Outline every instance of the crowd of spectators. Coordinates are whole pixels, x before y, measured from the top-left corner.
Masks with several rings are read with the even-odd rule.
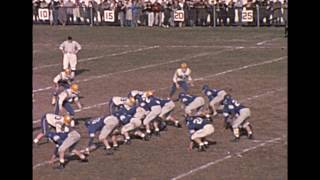
[[[270,1],[272,0],[249,0],[244,4],[242,0],[231,0],[227,2],[223,0],[135,0],[101,0],[98,2],[91,0],[87,3],[82,0],[75,0],[74,2],[70,0],[52,0],[48,3],[44,0],[35,0],[33,3],[33,21],[35,24],[42,23],[49,23],[52,25],[90,24],[95,25],[115,25],[123,27],[150,26],[175,27],[188,26],[213,26],[213,24],[220,26],[256,25],[259,13],[259,20],[260,25],[270,26],[287,25],[287,13],[288,5],[286,0],[283,3],[278,0]],[[241,22],[241,16],[243,9],[249,10],[253,10],[253,22],[248,24]],[[50,21],[44,21],[39,19],[38,8],[49,8],[51,16]],[[104,21],[104,10],[113,10],[115,15],[115,22],[108,22]],[[176,10],[184,10],[184,21],[180,22],[174,21],[173,15]],[[260,9],[258,14],[257,9]]]

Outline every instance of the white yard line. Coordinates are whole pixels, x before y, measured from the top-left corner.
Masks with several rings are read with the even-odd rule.
[[[118,53],[113,53],[106,55],[92,57],[88,58],[80,59],[79,58],[78,63],[83,62],[84,62],[100,59],[104,57],[110,57],[123,55],[125,54],[139,52],[151,49],[159,48],[159,46],[157,45],[153,46],[151,46],[143,48],[139,48],[139,49],[125,51]],[[46,65],[34,67],[33,70],[36,70],[50,67],[62,65],[61,63],[58,63],[54,64]]]
[[[195,168],[187,172],[181,174],[173,178],[170,179],[172,180],[177,180],[185,177],[190,175],[203,169],[205,169],[213,165],[217,164],[233,157],[243,157],[241,156],[245,154],[243,153],[246,153],[255,149],[266,146],[268,144],[275,143],[278,141],[282,140],[282,138],[280,137],[276,137],[278,138],[275,138],[265,141],[264,142],[254,146],[248,148],[242,149],[242,150],[238,152],[233,154],[234,155],[228,155],[216,160],[212,161],[208,163]]]
[[[282,38],[273,38],[273,39],[261,41],[261,42],[256,43],[256,45],[260,46],[269,42],[271,42],[275,41],[279,39],[284,39]]]
[[[231,72],[238,71],[252,67],[258,66],[266,64],[268,64],[280,61],[288,57],[286,56],[282,56],[282,57],[266,61],[265,61],[258,63],[251,64],[239,67],[240,68],[236,68],[228,70],[218,73],[211,75],[206,76],[194,79],[197,80],[203,80],[207,78],[215,77],[216,76],[220,76]]]
[[[235,50],[240,49],[242,48],[233,48],[231,49],[225,49],[211,53],[201,53],[191,56],[187,56],[185,57],[172,60],[161,63],[153,64],[130,69],[111,73],[104,74],[96,76],[92,76],[87,78],[75,81],[77,83],[82,82],[86,82],[91,80],[103,78],[114,75],[131,72],[139,70],[151,68],[163,65],[179,62],[201,57],[211,55],[216,55],[223,52]],[[36,89],[37,90],[33,90],[33,93],[35,93],[52,89],[53,88],[52,86],[48,86],[48,87]],[[198,61],[203,59],[195,59],[198,60]]]

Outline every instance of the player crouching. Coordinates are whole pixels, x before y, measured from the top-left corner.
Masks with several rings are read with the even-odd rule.
[[[209,116],[201,112],[194,116],[187,116],[185,120],[186,120],[186,125],[189,131],[190,139],[191,141],[189,145],[189,150],[192,150],[194,143],[195,142],[198,146],[198,151],[204,151],[206,147],[207,148],[209,144],[208,141],[205,141],[205,138],[213,134],[214,132],[214,128],[212,124]]]
[[[248,122],[248,118],[251,116],[251,112],[249,108],[246,107],[239,103],[230,96],[229,95],[224,98],[223,104],[224,106],[223,110],[223,114],[225,118],[225,128],[228,129],[232,129],[235,139],[231,140],[234,142],[238,142],[240,138],[241,132],[245,131],[248,136],[249,139],[253,139],[253,133],[251,124]]]
[[[80,135],[77,131],[73,130],[68,131],[70,132],[66,132],[62,131],[57,133],[58,132],[49,132],[48,135],[49,140],[56,144],[55,150],[49,162],[51,164],[53,164],[56,157],[59,156],[59,164],[58,169],[62,169],[64,168],[66,164],[65,159],[65,152],[68,148],[70,152],[75,154],[79,157],[82,162],[86,162],[88,161],[85,155],[80,152],[79,150],[75,149],[75,147],[80,140]],[[66,124],[70,125],[71,120]]]

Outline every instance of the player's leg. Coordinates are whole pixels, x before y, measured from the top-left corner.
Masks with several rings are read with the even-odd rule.
[[[71,131],[68,135],[68,137],[67,137],[59,148],[58,150],[60,162],[60,165],[64,166],[65,162],[64,157],[65,151],[80,140],[80,135],[79,133],[75,131]]]
[[[115,129],[119,122],[117,118],[113,116],[110,116],[108,117],[104,120],[105,124],[105,125],[102,129],[99,136],[99,141],[103,142],[107,150],[107,151],[111,150],[111,147],[109,143],[108,142],[107,138],[111,133],[113,130],[114,129]]]
[[[113,145],[113,149],[116,150],[117,150],[119,146],[118,147],[117,135],[120,133],[115,133],[114,135],[113,133],[111,138]]]
[[[121,134],[125,136],[125,143],[126,141],[129,142],[131,138],[130,139],[129,132],[131,131],[139,127],[140,127],[141,123],[141,120],[137,118],[132,118],[128,124],[124,125],[121,129]]]
[[[48,123],[46,119],[46,115],[44,115],[41,119],[41,128],[42,132],[39,133],[34,140],[34,144],[35,143],[37,144],[40,140],[42,137],[46,135],[49,129]]]
[[[243,129],[244,127],[247,132],[247,133],[249,139],[253,139],[253,133],[251,124],[246,120],[248,119],[246,119],[243,125]]]
[[[203,129],[197,131],[191,136],[191,140],[193,140],[198,143],[199,147],[199,150],[203,150],[205,144],[204,143],[201,139],[206,137],[214,133],[214,128],[212,124],[208,124],[204,126]]]
[[[54,113],[55,114],[59,115],[60,111],[59,104],[59,97],[55,98],[57,99],[55,104]]]
[[[235,120],[234,122],[233,120],[232,127],[233,128],[238,128],[244,121],[246,119],[250,116],[250,112],[249,108],[244,108],[240,110],[239,114],[240,114]]]
[[[175,126],[179,127],[181,126],[178,120],[177,120],[171,115],[174,110],[175,106],[174,102],[172,101],[170,101],[166,103],[162,108],[161,112],[159,116],[160,118],[166,121],[170,121],[174,123],[175,125]]]
[[[161,112],[161,106],[155,106],[153,107],[152,107],[150,112],[146,117],[143,122],[143,123],[146,128],[147,135],[148,133],[150,136],[151,132],[150,125],[151,121],[153,121]]]
[[[159,123],[155,118],[153,121],[153,126],[155,131],[155,135],[157,136],[161,136],[160,135]]]
[[[246,119],[250,116],[250,110],[247,108],[245,108],[240,110],[240,114],[232,123],[233,133],[235,137],[235,140],[233,141],[238,141],[240,137],[240,131],[239,127],[244,121]]]
[[[69,67],[69,63],[68,54],[64,54],[63,57],[63,70],[70,68]]]
[[[203,98],[204,97],[198,97],[186,107],[185,112],[186,114],[190,116],[192,111],[194,110],[198,111],[204,106],[204,102],[205,102]]]
[[[67,101],[63,103],[63,106],[64,108],[68,113],[71,117],[74,117],[75,113],[74,110],[69,102],[67,102]],[[74,119],[72,119],[70,124],[72,128],[73,127],[75,126],[75,122]]]
[[[182,81],[178,82],[180,86],[181,88],[182,86],[183,91],[187,93],[188,93],[188,85],[186,81]]]
[[[176,91],[177,88],[175,83],[173,83],[171,89],[169,96],[171,98]]]
[[[71,71],[71,75],[74,79],[75,75],[76,68],[77,62],[77,56],[74,54],[70,54],[70,63]]]
[[[197,131],[191,136],[191,140],[197,143],[198,145],[198,149],[199,151],[203,151],[204,149],[204,144],[201,139],[201,135],[202,129]]]

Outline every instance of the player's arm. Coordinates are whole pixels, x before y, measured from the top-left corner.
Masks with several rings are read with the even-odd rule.
[[[59,84],[58,83],[60,79],[61,81],[61,77],[59,73],[56,77],[55,75],[55,78],[53,80],[54,85],[57,90],[59,88]]]
[[[64,101],[67,97],[67,95],[66,91],[64,91],[58,95],[59,100],[58,104],[59,106],[59,110],[62,110],[62,106]]]
[[[64,48],[65,46],[65,42],[63,42],[59,47],[59,49],[63,52],[61,53],[65,54]]]
[[[174,73],[173,80],[174,84],[175,82],[176,88],[179,88],[180,87],[178,83],[177,82],[177,77],[178,79],[177,75],[178,71],[177,69],[176,72]]]
[[[77,42],[76,43],[76,49],[75,53],[77,53],[82,49],[81,45]]]
[[[79,109],[82,109],[82,106],[79,99],[79,96],[76,96],[74,100],[75,102],[75,103]]]
[[[191,86],[194,86],[192,77],[191,76],[191,69],[189,69],[189,71],[188,75],[189,73],[188,77],[188,81]]]

